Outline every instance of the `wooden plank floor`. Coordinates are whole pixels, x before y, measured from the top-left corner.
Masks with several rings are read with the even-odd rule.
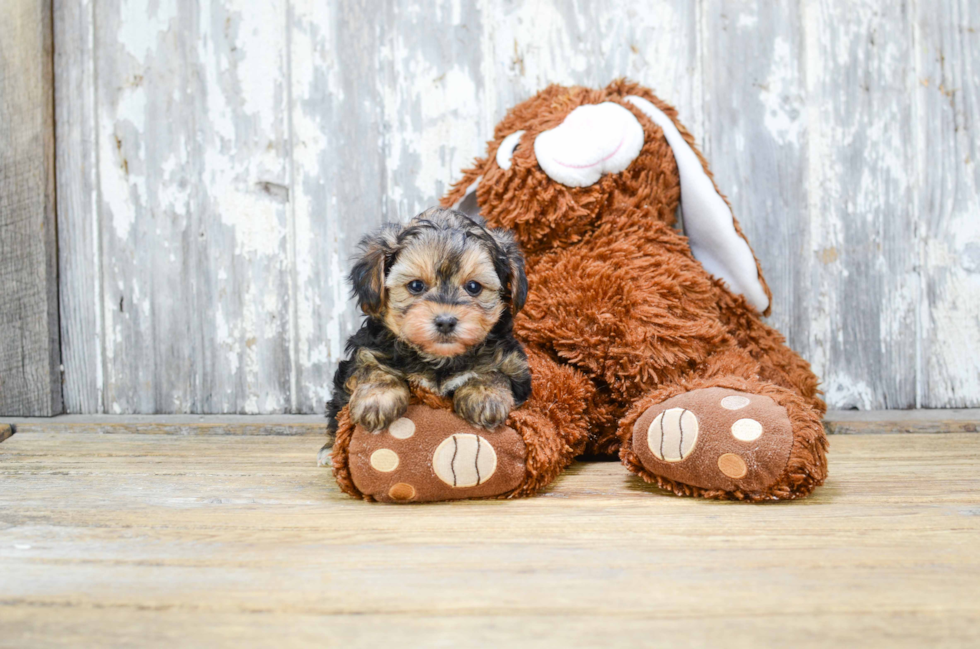
[[[710,502],[672,497],[630,476],[616,463],[577,464],[546,493],[533,499],[412,506],[370,505],[339,494],[328,471],[314,466],[320,436],[97,434],[22,426],[0,446],[0,647],[74,646],[335,646],[339,647],[492,645],[579,646],[976,646],[980,641],[980,434],[847,435],[832,438],[832,479],[813,497],[801,502],[758,505]]]

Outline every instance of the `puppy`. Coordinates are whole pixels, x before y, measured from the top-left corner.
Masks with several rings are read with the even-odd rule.
[[[459,212],[431,207],[406,225],[388,224],[361,241],[359,255],[349,277],[357,304],[367,316],[360,329],[346,342],[347,359],[341,362],[335,376],[332,398],[327,407],[328,431],[332,439],[337,429],[337,414],[348,404],[351,421],[369,431],[380,431],[404,414],[409,402],[409,384],[416,384],[438,394],[452,397],[455,413],[476,427],[492,430],[504,422],[512,409],[524,403],[531,393],[531,377],[523,347],[513,336],[513,317],[524,305],[528,289],[523,256],[510,232],[487,228]],[[325,463],[327,444],[321,452],[321,464]]]

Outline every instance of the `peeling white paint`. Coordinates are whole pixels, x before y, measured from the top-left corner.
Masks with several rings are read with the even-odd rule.
[[[120,45],[134,57],[142,61],[153,51],[159,37],[168,31],[177,14],[177,4],[175,0],[121,0],[119,7],[119,16],[120,28],[116,35]]]
[[[797,58],[790,50],[789,42],[784,38],[777,36],[773,42],[771,65],[765,89],[759,94],[765,108],[764,124],[778,144],[791,144],[799,147],[804,124],[801,108],[798,104],[798,98],[794,96],[798,75],[795,69]]]
[[[245,192],[225,181],[219,180],[223,174],[212,166],[212,177],[215,183],[212,187],[213,197],[216,204],[216,214],[222,222],[235,230],[235,254],[246,256],[253,255],[277,256],[281,253],[286,230],[280,206],[259,198],[253,191]]]
[[[258,119],[257,128],[266,133],[273,133],[281,127],[282,119],[278,112],[279,104],[268,99],[270,80],[280,79],[285,66],[284,40],[282,36],[286,32],[285,19],[286,14],[281,3],[268,1],[256,2],[240,0],[229,5],[236,6],[237,34],[235,53],[242,53],[236,67],[236,78],[241,88],[242,108],[243,112]]]
[[[122,164],[123,159],[118,148],[114,143],[114,139],[111,135],[101,139],[99,143],[100,175],[102,194],[102,215],[112,223],[115,235],[120,239],[127,239],[136,219],[130,183]]]
[[[826,399],[840,409],[855,409],[864,410],[873,409],[876,401],[874,392],[866,382],[840,376],[832,375],[830,379],[825,381],[823,386]]]
[[[220,306],[216,313],[215,328],[215,345],[224,352],[228,370],[233,374],[237,373],[239,368],[240,348],[238,341],[240,340],[240,332],[232,333],[231,328]]]

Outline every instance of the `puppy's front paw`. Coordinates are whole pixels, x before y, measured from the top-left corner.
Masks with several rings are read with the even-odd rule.
[[[331,452],[332,454],[333,441],[330,441],[323,446],[319,451],[317,455],[317,465],[320,467],[332,466],[332,459]]]
[[[409,392],[406,386],[376,386],[368,385],[358,387],[351,396],[349,403],[349,411],[352,422],[371,432],[376,432],[386,428],[403,414],[408,407],[409,399]]]
[[[474,426],[488,430],[494,430],[505,422],[514,404],[513,396],[510,390],[494,386],[489,386],[478,384],[468,384],[459,388],[454,395],[454,409],[457,415]]]

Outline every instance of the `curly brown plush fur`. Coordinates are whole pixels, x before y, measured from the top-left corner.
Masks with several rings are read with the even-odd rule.
[[[524,251],[530,290],[524,311],[515,317],[515,334],[525,345],[533,377],[532,396],[506,423],[523,438],[527,455],[524,481],[500,497],[529,496],[549,484],[579,454],[619,455],[628,470],[679,495],[742,500],[794,499],[808,494],[827,477],[826,441],[820,420],[826,410],[809,364],[788,348],[782,335],[763,322],[761,315],[743,296],[733,293],[695,258],[687,238],[676,229],[675,216],[682,196],[678,164],[661,128],[626,98],[638,95],[670,117],[711,179],[710,171],[687,130],[677,120],[676,111],[639,84],[618,80],[603,89],[551,86],[512,109],[497,127],[486,152],[442,200],[444,207],[460,203],[474,183],[480,214],[491,227],[512,229]],[[782,464],[769,466],[779,477],[763,489],[707,488],[668,479],[643,463],[634,451],[637,420],[670,399],[713,393],[708,388],[732,389],[782,413],[775,427],[789,432],[780,443]],[[534,144],[537,134],[559,126],[577,106],[612,102],[629,110],[643,128],[641,151],[623,171],[605,174],[588,187],[570,187],[553,180],[537,163]],[[334,454],[339,478],[346,491],[355,493],[343,470],[349,427],[342,418]],[[524,130],[506,170],[494,159],[506,136]],[[708,430],[707,423],[700,432],[736,445],[733,431]],[[732,476],[719,461],[708,466],[730,485]],[[761,291],[771,302],[771,295],[755,259]],[[740,225],[734,220],[735,234],[745,240]],[[763,457],[745,450],[750,461]]]

